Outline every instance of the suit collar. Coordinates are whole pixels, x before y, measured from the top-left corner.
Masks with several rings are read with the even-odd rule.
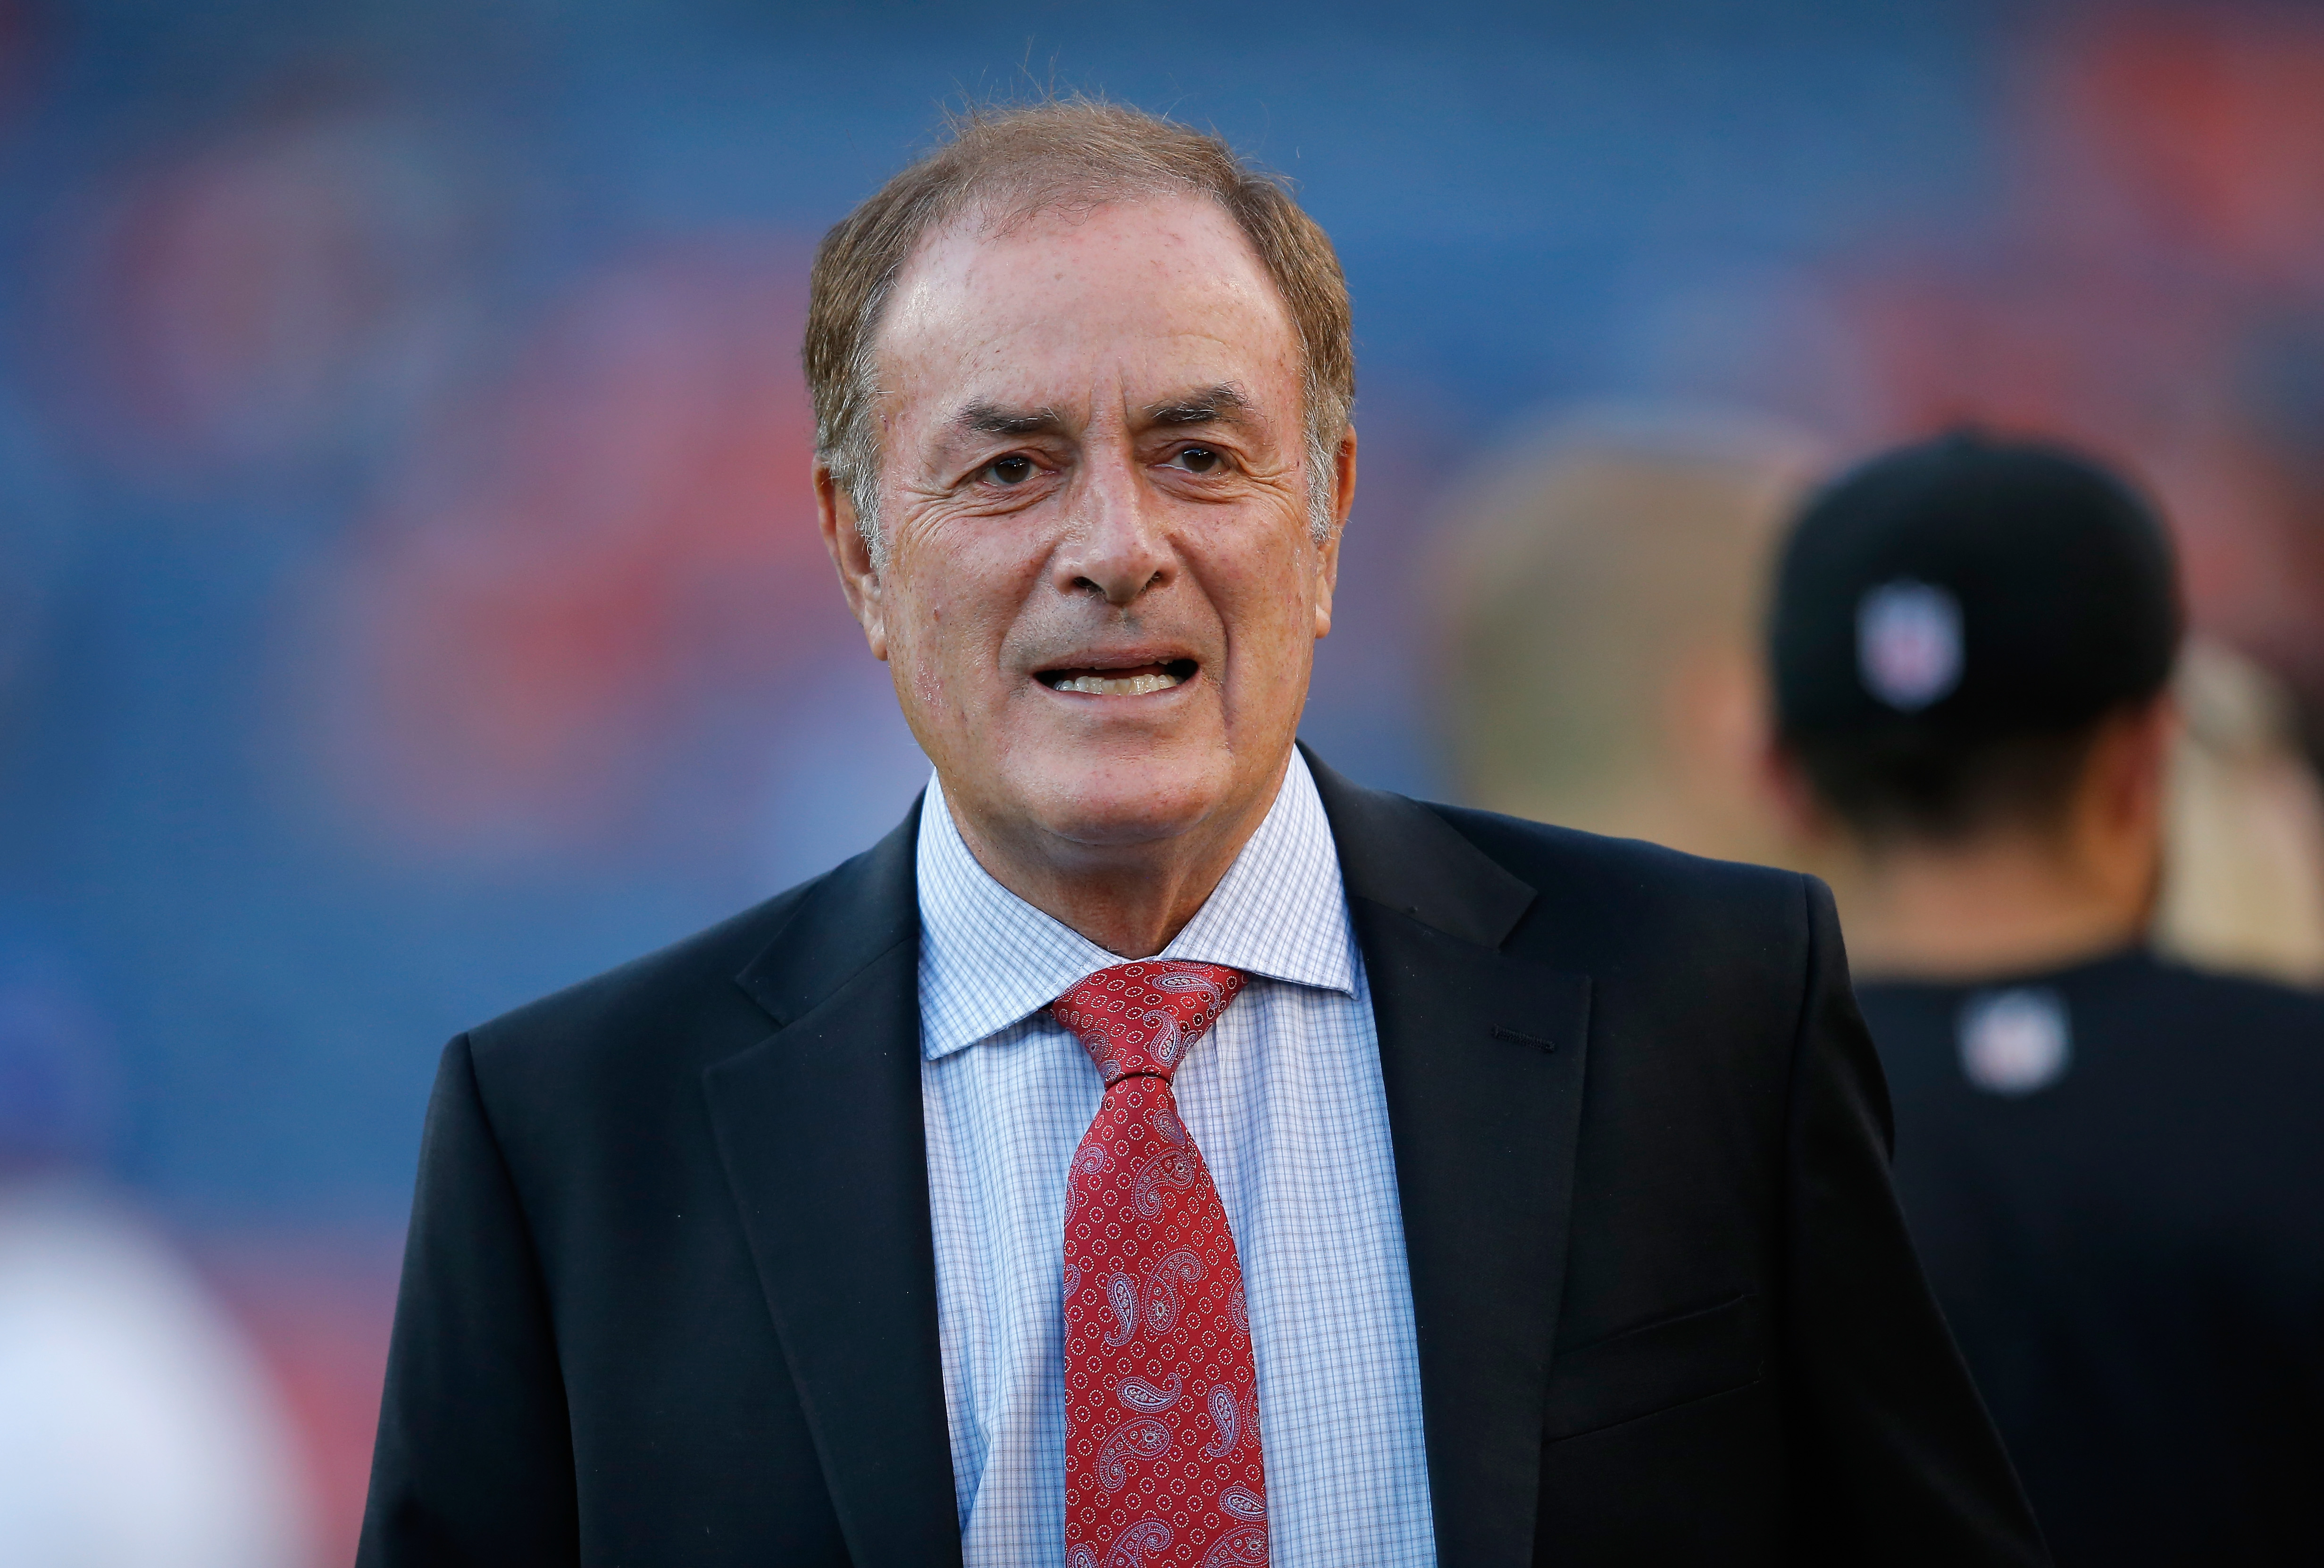
[[[902,822],[870,850],[848,861],[809,885],[769,943],[736,977],[737,984],[779,1023],[790,1023],[807,1015],[868,964],[899,944],[918,937],[918,923],[913,862],[924,798],[915,800]]]
[[[1546,1386],[1563,1277],[1591,994],[1588,976],[1552,971],[1501,950],[1537,896],[1426,806],[1352,785],[1309,758],[1339,844],[1351,914],[1371,986],[1413,1296],[1438,1560],[1444,1568],[1511,1568],[1533,1562]]]
[[[1395,910],[1433,929],[1480,948],[1498,949],[1537,897],[1536,890],[1487,857],[1432,809],[1409,798],[1357,786],[1322,763],[1304,744],[1300,748],[1314,776],[1338,846],[1347,895]]]
[[[708,1068],[703,1076],[717,1145],[784,1355],[813,1435],[853,1562],[897,1568],[959,1563],[960,1539],[942,1375],[920,1091],[917,986],[918,913],[912,878],[918,807],[881,844],[811,886],[771,942],[736,979],[781,1027],[753,1047]]]

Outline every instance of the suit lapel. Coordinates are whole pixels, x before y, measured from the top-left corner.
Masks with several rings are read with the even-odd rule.
[[[1416,1315],[1435,1538],[1443,1568],[1502,1568],[1533,1562],[1545,1397],[1562,1287],[1583,1078],[1590,990],[1588,976],[1550,971],[1499,951],[1536,895],[1425,806],[1351,785],[1309,757],[1340,851],[1357,938],[1366,964],[1379,1042]]]
[[[705,1083],[721,1157],[853,1562],[896,1568],[960,1562],[960,1541],[942,1379],[920,1085],[917,896],[914,873],[918,808],[882,843],[818,883],[739,982],[782,1027],[754,1047],[706,1069]]]

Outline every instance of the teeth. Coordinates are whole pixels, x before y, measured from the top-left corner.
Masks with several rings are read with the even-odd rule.
[[[1139,696],[1173,687],[1180,683],[1179,678],[1166,672],[1139,674],[1127,677],[1108,677],[1094,675],[1075,676],[1058,682],[1056,690],[1093,695]]]

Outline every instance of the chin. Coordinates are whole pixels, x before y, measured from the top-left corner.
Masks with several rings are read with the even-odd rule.
[[[1062,838],[1093,847],[1132,846],[1178,836],[1194,829],[1231,801],[1232,773],[1222,754],[1205,757],[1155,757],[1042,769],[1023,791],[1042,827]]]

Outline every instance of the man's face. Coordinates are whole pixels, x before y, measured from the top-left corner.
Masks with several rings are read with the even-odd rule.
[[[933,235],[900,274],[877,342],[882,447],[879,522],[887,555],[877,569],[853,541],[846,500],[825,479],[825,530],[873,651],[890,662],[904,714],[967,825],[1048,853],[1105,859],[1210,825],[1256,820],[1277,786],[1305,697],[1314,640],[1328,632],[1338,544],[1310,538],[1298,340],[1282,300],[1233,222],[1209,201],[1176,198],[1104,207],[1078,220],[1043,217],[997,236],[967,220]],[[1341,516],[1354,476],[1352,437],[1339,454]]]

